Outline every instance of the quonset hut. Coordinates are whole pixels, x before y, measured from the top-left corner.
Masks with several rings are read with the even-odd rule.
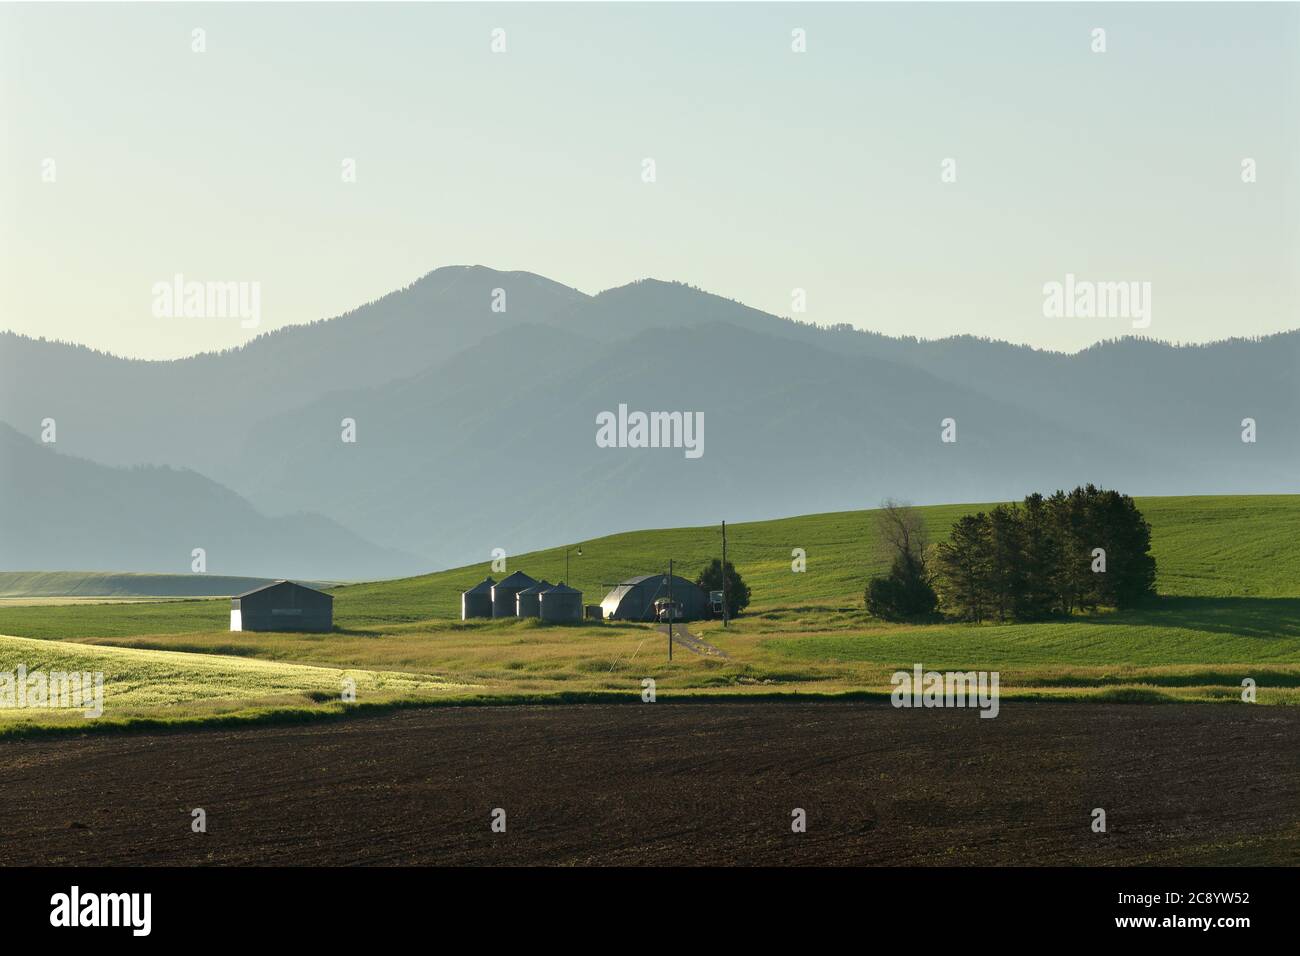
[[[542,594],[555,586],[548,582],[543,580],[532,586],[518,592],[516,599],[516,613],[519,618],[540,616],[540,599]]]
[[[610,620],[653,621],[655,617],[654,603],[656,599],[669,597],[669,575],[662,573],[631,578],[621,583],[608,593],[601,604],[604,618]],[[671,598],[681,606],[681,620],[699,620],[709,616],[709,602],[707,593],[696,584],[673,574],[671,581]]]
[[[539,583],[524,572],[516,571],[505,578],[492,587],[492,618],[513,617],[517,615],[517,596],[519,592]]]
[[[545,622],[581,622],[583,614],[582,592],[567,586],[562,582],[540,594],[540,619]]]
[[[490,576],[483,581],[462,593],[462,620],[473,618],[492,618],[492,588],[495,583]]]
[[[332,631],[332,595],[289,581],[282,580],[234,596],[231,601],[231,631],[327,632]]]

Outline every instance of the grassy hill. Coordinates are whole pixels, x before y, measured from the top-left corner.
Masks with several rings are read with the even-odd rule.
[[[130,573],[58,571],[30,572],[0,572],[0,600],[109,597],[120,598],[230,596],[273,582],[270,578],[199,574]]]
[[[1142,498],[1137,503],[1153,529],[1153,552],[1158,563],[1158,593],[1168,596],[1243,596],[1300,597],[1300,495]],[[730,525],[728,529],[728,556],[754,591],[751,612],[805,606],[860,607],[867,577],[885,569],[876,540],[873,511],[854,511]],[[635,575],[665,570],[670,556],[681,575],[691,578],[712,558],[720,556],[721,530],[715,527],[628,532],[581,543],[583,556],[570,555],[571,585],[582,590],[588,603],[598,602],[611,584]],[[339,611],[347,610],[357,624],[459,616],[459,593],[491,573],[489,561],[478,565],[403,580],[354,585],[336,590]],[[564,577],[564,546],[511,558],[507,567],[555,582]],[[921,507],[933,540],[941,540],[959,517],[991,506],[978,504]],[[799,547],[807,553],[807,571],[793,573],[791,551]]]
[[[0,709],[0,736],[28,731],[33,725],[84,730],[131,725],[203,721],[239,722],[274,716],[325,714],[342,711],[343,679],[352,680],[358,705],[425,702],[472,689],[426,676],[287,664],[201,654],[170,653],[114,647],[101,647],[0,636],[0,673],[15,673],[21,664],[30,673],[99,673],[103,675],[103,715],[88,719],[81,707],[56,709],[38,708]]]
[[[1243,677],[1258,681],[1261,703],[1300,703],[1300,500],[1300,496],[1224,496],[1141,499],[1138,504],[1152,526],[1161,600],[1147,608],[1028,625],[894,625],[872,620],[862,608],[862,590],[869,575],[881,569],[871,512],[826,514],[728,526],[729,554],[753,590],[753,606],[726,631],[719,622],[695,622],[690,629],[725,652],[726,658],[700,657],[679,648],[669,664],[664,637],[646,624],[543,627],[532,621],[459,621],[459,592],[490,573],[487,563],[412,578],[334,587],[336,632],[329,634],[230,634],[226,600],[201,600],[52,607],[0,607],[0,634],[130,647],[150,652],[199,652],[299,664],[436,675],[506,698],[567,692],[639,694],[641,678],[655,676],[662,694],[885,692],[891,672],[921,663],[930,668],[999,670],[1005,697],[1239,700]],[[583,541],[583,556],[570,555],[572,583],[594,603],[614,581],[664,568],[669,557],[688,578],[720,550],[720,531],[713,527],[633,532]],[[554,581],[564,576],[563,548],[509,558],[509,567]],[[935,538],[941,538],[959,515],[987,506],[951,505],[921,509]],[[807,554],[807,571],[791,571],[791,551],[799,547]]]
[[[1153,529],[1153,548],[1158,568],[1157,592],[1166,597],[1231,597],[1300,598],[1300,495],[1139,498],[1138,504]],[[867,577],[883,570],[871,511],[854,511],[729,525],[728,554],[754,592],[750,614],[809,607],[860,608]],[[691,578],[712,558],[720,554],[721,534],[717,526],[630,532],[579,542],[584,555],[570,554],[571,585],[583,591],[585,601],[597,604],[612,584],[635,575],[665,570],[671,557],[679,574]],[[56,638],[206,631],[228,626],[228,604],[223,601],[186,601],[167,604],[45,608],[0,608],[0,633]],[[459,618],[459,593],[492,573],[490,560],[480,564],[409,578],[335,587],[335,624],[345,631]],[[507,568],[556,582],[564,577],[564,546],[508,558]],[[921,508],[933,539],[941,539],[958,517],[990,505],[946,505]],[[147,582],[160,578],[177,589],[159,593],[184,593],[189,576],[106,576]],[[807,555],[807,571],[793,573],[791,553],[801,547]]]

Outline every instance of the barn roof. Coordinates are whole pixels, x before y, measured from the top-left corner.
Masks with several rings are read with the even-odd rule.
[[[609,590],[602,601],[602,605],[616,604],[641,587],[652,588],[666,596],[668,591],[663,579],[670,576],[663,572],[654,574],[642,575],[627,579]],[[672,578],[672,586],[675,592],[679,592],[683,589],[692,589],[703,592],[694,582],[674,574]]]
[[[650,581],[662,581],[669,576],[665,571],[653,574],[642,575],[627,579],[615,586],[614,590],[629,589]],[[695,583],[675,574],[672,576],[674,588],[680,583],[693,587],[699,587]]]
[[[661,578],[667,575],[661,572],[656,574],[650,574],[633,577],[620,582],[618,586],[625,587],[634,586],[652,578]]]
[[[323,591],[292,581],[281,579],[274,582],[231,596],[240,599],[266,591],[287,586],[315,593],[332,600],[332,596]]]
[[[653,600],[657,598],[667,598],[670,590],[665,580],[670,575],[660,572],[631,578],[616,586],[606,594],[601,603],[606,617],[649,620],[653,610]],[[690,615],[703,616],[707,598],[703,589],[693,582],[674,574],[671,578],[671,591],[673,599],[682,603]]]

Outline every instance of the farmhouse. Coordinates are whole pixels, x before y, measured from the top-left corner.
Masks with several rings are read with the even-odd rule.
[[[235,596],[231,600],[231,631],[288,631],[297,632],[314,631],[327,632],[332,630],[332,595],[289,581],[282,580]]]
[[[606,595],[601,605],[604,618],[610,620],[650,621],[656,619],[655,600],[669,598],[669,575],[660,573],[631,578],[617,585]],[[673,574],[671,578],[671,598],[680,608],[680,620],[700,620],[709,615],[709,598],[705,591],[696,584]]]

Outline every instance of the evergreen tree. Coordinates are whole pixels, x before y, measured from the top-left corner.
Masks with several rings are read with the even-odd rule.
[[[1095,582],[1092,575],[1089,542],[1095,536],[1089,532],[1085,493],[1083,488],[1077,488],[1068,493],[1059,490],[1047,500],[1055,535],[1059,544],[1056,567],[1050,572],[1057,594],[1057,612],[1067,614],[1097,606],[1094,594]]]
[[[1060,606],[1056,575],[1060,560],[1061,546],[1046,499],[1040,494],[1034,493],[1025,498],[1022,518],[1024,534],[1024,588],[1018,616],[1024,620],[1042,620],[1058,612]]]
[[[1089,531],[1096,537],[1091,547],[1100,547],[1105,551],[1106,571],[1094,574],[1098,604],[1120,608],[1133,607],[1155,594],[1155,560],[1150,554],[1150,527],[1138,510],[1132,498],[1114,491],[1097,491],[1091,487]]]
[[[936,548],[935,583],[945,610],[967,620],[1039,620],[1055,614],[1068,615],[1101,607],[1129,608],[1155,595],[1155,560],[1150,554],[1150,528],[1130,496],[1089,485],[1055,493],[1048,498],[1035,494],[1027,496],[1022,507],[1000,505],[990,512],[962,517],[953,527],[949,540]]]
[[[933,615],[937,604],[937,597],[925,574],[923,566],[908,552],[896,557],[887,576],[871,578],[865,593],[866,608],[873,616],[892,621],[919,620]]]
[[[726,588],[728,616],[734,618],[750,603],[751,591],[729,560],[726,564]],[[724,591],[722,561],[715,557],[708,566],[700,572],[696,582],[705,592]]]
[[[976,515],[967,515],[958,520],[953,527],[949,540],[937,546],[936,555],[940,597],[944,607],[963,619],[982,622],[988,614],[991,570],[991,546],[990,523],[987,515],[982,512]]]
[[[1015,506],[998,505],[989,513],[987,526],[988,544],[988,597],[990,616],[996,616],[999,621],[1019,618],[1025,602],[1027,572],[1026,565],[1025,533],[1020,512]]]

